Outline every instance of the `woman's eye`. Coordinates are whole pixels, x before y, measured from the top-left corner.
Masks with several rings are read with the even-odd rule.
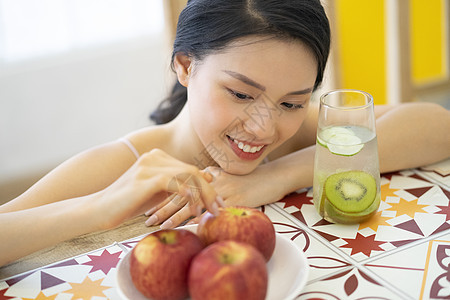
[[[235,96],[240,99],[243,100],[247,99],[248,97],[247,95],[240,93],[235,93]]]
[[[303,104],[295,104],[284,102],[280,104],[285,107],[285,108],[289,110],[293,110],[300,109],[304,107]]]
[[[234,90],[229,90],[229,91],[233,96],[239,100],[249,100],[253,99],[253,98],[245,94],[238,92],[232,91]]]

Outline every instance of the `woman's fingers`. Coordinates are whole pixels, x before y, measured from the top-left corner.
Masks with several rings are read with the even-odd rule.
[[[199,215],[193,218],[186,223],[186,225],[189,225],[198,224],[200,220],[202,217],[206,212],[204,212]]]
[[[148,226],[160,224],[162,229],[171,228],[176,227],[192,216],[199,217],[202,213],[204,205],[200,198],[201,194],[198,189],[186,188],[184,196],[177,194],[167,198],[164,202],[164,205],[155,211],[153,213],[145,223]],[[224,206],[223,199],[217,195],[209,210],[213,213],[218,214],[218,207]]]
[[[185,206],[188,200],[186,197],[179,195],[175,195],[177,196],[171,198],[166,204],[156,211],[149,217],[145,223],[148,226],[157,225],[162,223],[167,220],[167,219]]]
[[[212,213],[216,215],[219,213],[219,204],[217,201],[218,196],[216,192],[212,186],[205,180],[202,177],[199,181],[200,187],[199,193],[200,198],[199,199],[195,199],[196,195],[195,194],[193,195],[194,201],[190,204],[195,205],[199,205],[200,203],[199,201],[200,199],[204,207]]]
[[[155,212],[162,208],[163,207],[168,203],[175,197],[178,195],[174,193],[175,194],[172,194],[168,197],[158,204],[154,206],[147,211],[145,212],[145,216],[150,216]]]
[[[207,184],[203,179],[197,179],[193,175],[186,173],[182,174],[179,174],[170,179],[167,180],[167,190],[175,193],[153,208],[147,211],[146,215],[150,217],[146,220],[145,225],[150,226],[160,224],[164,222],[163,228],[170,228],[178,225],[193,215],[201,214],[201,208],[203,207],[201,185],[201,180],[202,180]]]
[[[198,171],[193,174],[189,173],[178,174],[170,184],[169,189],[176,189],[181,194],[187,198],[190,198],[188,203],[193,214],[196,214],[198,206],[205,207],[214,214],[218,214],[218,209],[219,205],[216,200],[217,194],[213,187],[208,183],[213,180],[213,176],[209,173],[201,171]]]
[[[148,210],[145,215],[150,216],[146,223],[148,226],[160,224],[169,219],[174,224],[183,222],[188,218],[194,215],[199,215],[204,207],[213,213],[218,215],[218,209],[221,204],[217,199],[217,194],[210,183],[214,180],[213,174],[207,171],[198,169],[197,167],[183,163],[171,157],[162,151],[158,150],[153,150],[140,159],[140,164],[143,168],[142,176],[137,178],[157,176],[161,178],[160,185],[160,193],[165,192],[174,194],[164,200],[162,198],[156,199],[151,195],[152,202],[157,202],[155,207]],[[174,219],[170,218],[182,209],[184,210]],[[182,217],[186,218],[183,221],[178,219]]]
[[[176,227],[183,223],[185,221],[192,216],[192,215],[188,206],[186,205],[181,209],[174,214],[164,222],[161,224],[160,228],[163,229],[167,229]]]

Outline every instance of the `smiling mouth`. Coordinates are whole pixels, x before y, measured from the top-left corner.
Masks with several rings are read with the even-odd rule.
[[[240,141],[229,136],[227,136],[230,142],[231,147],[238,157],[239,157],[246,160],[253,160],[258,158],[262,153],[266,145],[252,145],[245,142],[244,141]]]
[[[252,146],[244,143],[240,141],[234,140],[233,141],[238,147],[240,149],[244,152],[249,153],[254,153],[260,151],[264,146],[265,145],[257,146]]]

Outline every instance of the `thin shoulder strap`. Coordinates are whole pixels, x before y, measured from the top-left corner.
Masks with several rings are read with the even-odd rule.
[[[127,139],[123,137],[118,140],[118,141],[124,143],[131,151],[135,156],[138,160],[140,156],[138,152],[132,143]]]

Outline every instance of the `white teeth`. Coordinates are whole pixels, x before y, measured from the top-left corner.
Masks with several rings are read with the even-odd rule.
[[[234,143],[237,144],[238,148],[242,150],[243,152],[250,153],[254,153],[259,151],[265,146],[253,146],[253,147],[249,145],[245,144],[242,142],[238,142],[238,141],[233,139]]]

